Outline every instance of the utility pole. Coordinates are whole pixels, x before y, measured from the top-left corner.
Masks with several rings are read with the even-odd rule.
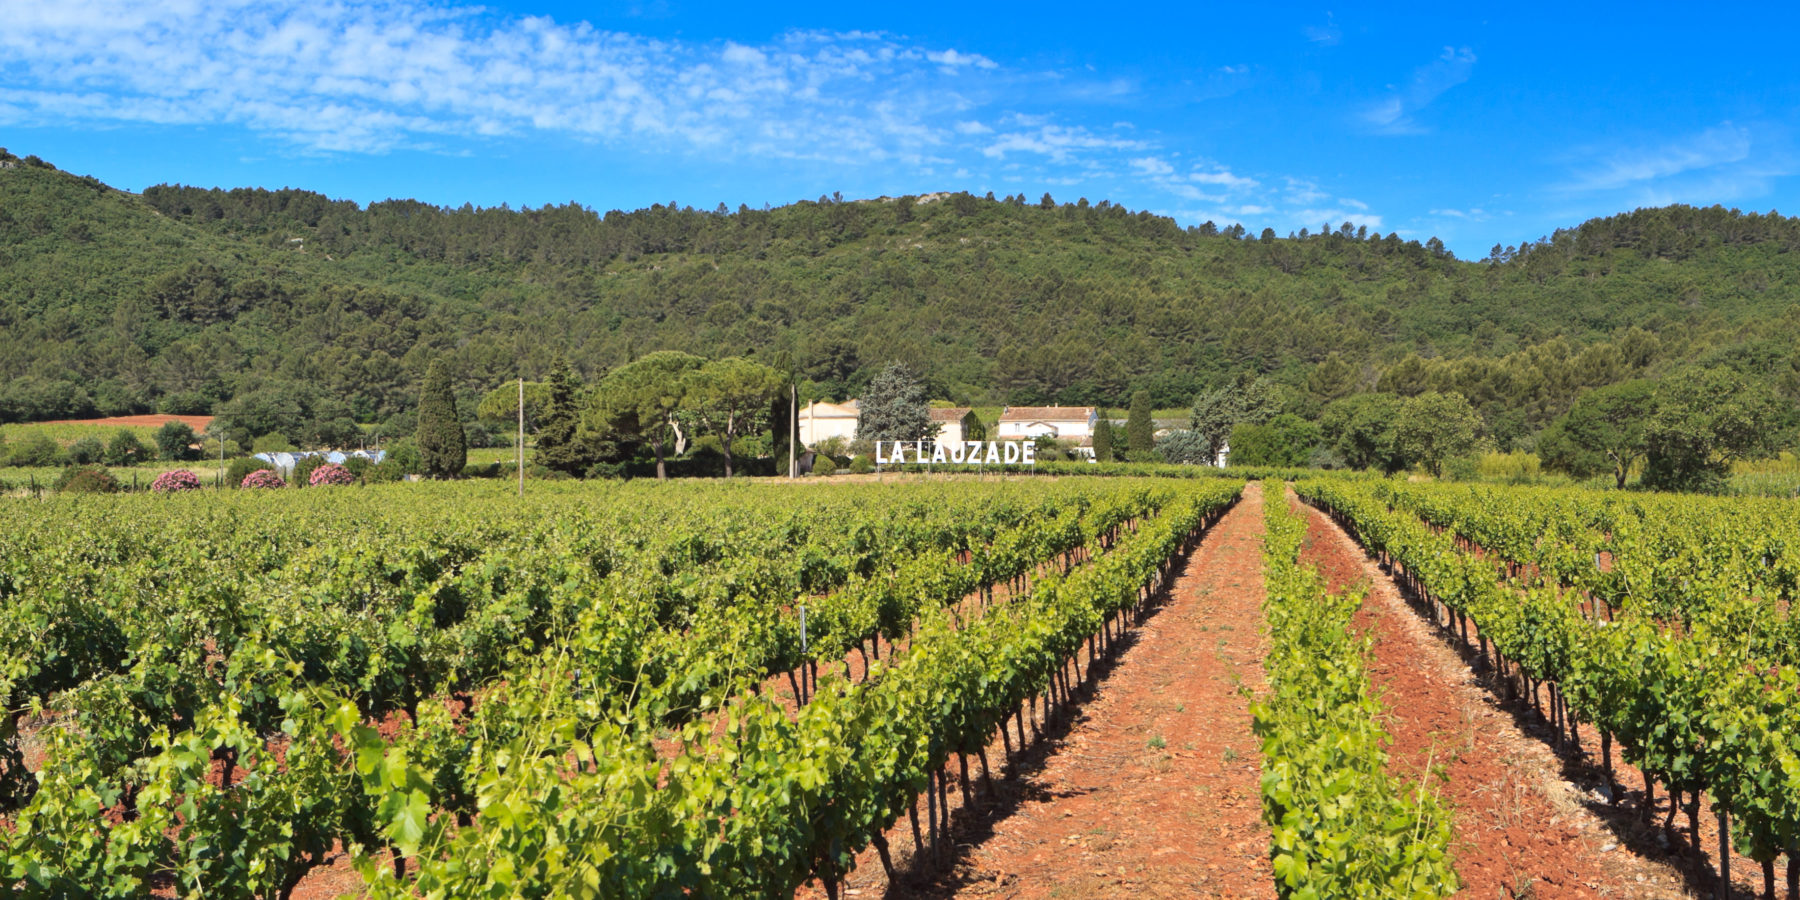
[[[519,498],[523,500],[524,490],[523,447],[524,443],[524,403],[523,380],[521,375],[518,380],[518,420],[517,453],[518,491]]]
[[[788,476],[790,481],[794,480],[796,476],[797,454],[795,445],[799,438],[797,399],[797,384],[790,382],[791,399],[790,403],[791,427],[788,443],[789,447],[789,464]]]

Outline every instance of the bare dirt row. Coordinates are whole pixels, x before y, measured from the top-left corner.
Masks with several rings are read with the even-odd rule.
[[[1289,498],[1308,517],[1309,537],[1303,559],[1319,568],[1335,590],[1366,583],[1370,591],[1354,625],[1372,638],[1369,675],[1387,710],[1394,772],[1434,782],[1456,815],[1455,861],[1465,896],[1484,898],[1664,898],[1711,895],[1684,858],[1648,832],[1633,812],[1608,806],[1588,759],[1556,751],[1525,701],[1504,702],[1495,686],[1472,670],[1463,656],[1402,594],[1395,582],[1330,518]]]

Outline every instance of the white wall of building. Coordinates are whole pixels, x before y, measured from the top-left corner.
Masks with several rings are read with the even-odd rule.
[[[860,415],[854,407],[836,404],[814,403],[800,409],[798,417],[798,430],[800,442],[809,448],[833,437],[841,437],[847,441],[854,439]]]

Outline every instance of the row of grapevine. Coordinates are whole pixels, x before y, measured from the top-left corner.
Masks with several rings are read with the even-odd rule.
[[[1271,854],[1279,896],[1298,898],[1370,896],[1429,898],[1452,896],[1459,887],[1447,850],[1453,833],[1447,813],[1422,783],[1410,792],[1388,773],[1387,735],[1379,724],[1381,705],[1372,695],[1364,664],[1368,641],[1352,635],[1349,622],[1364,599],[1360,593],[1331,594],[1317,571],[1299,560],[1307,526],[1288,507],[1280,482],[1266,484],[1264,557],[1266,601],[1270,648],[1264,662],[1270,690],[1251,710],[1264,757],[1262,784],[1264,812],[1271,829]]]
[[[1620,597],[1610,615],[1597,615],[1583,592],[1568,590],[1539,548],[1557,546],[1543,536],[1580,531],[1570,521],[1546,528],[1530,515],[1518,515],[1516,529],[1501,535],[1492,503],[1531,504],[1532,498],[1493,498],[1486,511],[1463,510],[1463,520],[1489,518],[1481,540],[1505,547],[1500,559],[1520,577],[1504,580],[1493,559],[1480,556],[1472,536],[1437,530],[1410,511],[1390,505],[1380,488],[1317,480],[1298,486],[1302,493],[1332,513],[1424,600],[1444,608],[1450,625],[1503,675],[1517,674],[1535,704],[1543,688],[1551,722],[1576,741],[1575,722],[1591,722],[1601,732],[1608,782],[1613,744],[1645,774],[1646,815],[1656,781],[1670,791],[1670,815],[1682,807],[1696,836],[1700,794],[1708,795],[1720,820],[1720,837],[1763,866],[1765,884],[1772,891],[1774,859],[1786,853],[1791,894],[1800,869],[1800,678],[1790,664],[1773,664],[1762,652],[1779,643],[1757,638],[1757,623],[1773,621],[1772,605],[1746,593],[1747,583],[1697,580],[1690,573],[1681,589],[1641,584]],[[1625,558],[1635,553],[1615,530],[1609,542]],[[1720,846],[1721,887],[1728,881],[1729,847]],[[1529,563],[1504,558],[1508,552],[1534,559]]]
[[[994,486],[973,495],[989,502],[973,510],[970,501],[921,509],[917,493],[886,507],[832,503],[716,505],[717,516],[695,523],[667,500],[635,515],[593,514],[568,502],[544,504],[561,522],[476,510],[458,516],[408,495],[418,521],[401,516],[336,540],[299,537],[265,524],[247,541],[206,497],[132,507],[116,497],[103,517],[93,505],[64,505],[27,532],[41,553],[9,557],[4,640],[22,641],[5,660],[12,728],[39,703],[86,738],[102,771],[120,768],[144,753],[157,726],[189,720],[215,695],[256,676],[262,649],[302,665],[306,682],[341,685],[368,716],[399,707],[413,716],[424,697],[469,689],[503,672],[518,655],[548,643],[580,640],[596,681],[628,694],[679,674],[691,697],[740,675],[782,671],[797,664],[801,645],[791,607],[804,594],[876,583],[928,555],[962,553],[971,563],[953,570],[977,586],[1015,578],[1023,569],[1087,540],[1082,514],[1093,506],[1099,534],[1154,508],[1155,498],[1144,488],[1114,491],[1097,507],[1086,493],[1065,489],[1026,502],[1019,492]],[[0,773],[14,804],[29,791],[16,762]],[[338,516],[370,512],[373,505],[356,496],[329,508]],[[266,728],[277,710],[267,698],[246,714]],[[887,606],[893,620],[926,598],[917,592]],[[302,515],[274,520],[304,535],[319,522]],[[190,532],[164,544],[144,535],[186,526]],[[248,555],[247,572],[232,574],[230,565]],[[269,545],[286,545],[286,558],[263,552]],[[134,520],[142,531],[113,527]],[[236,496],[213,502],[244,506]]]
[[[1129,485],[1056,491],[1065,512],[992,528],[959,552],[896,554],[883,564],[811,586],[838,589],[800,598],[830,610],[833,596],[861,597],[846,608],[866,607],[878,583],[899,586],[873,606],[910,613],[906,649],[874,664],[861,683],[827,675],[796,714],[755,689],[760,673],[741,666],[696,692],[678,664],[660,682],[619,690],[619,648],[648,632],[624,629],[614,600],[577,609],[569,627],[510,647],[495,679],[475,686],[472,710],[432,700],[417,703],[389,738],[375,726],[356,683],[314,678],[305,663],[244,641],[226,661],[217,695],[185,716],[151,723],[143,752],[104,762],[80,727],[54,727],[38,791],[0,834],[0,896],[137,896],[156,880],[219,897],[282,896],[337,843],[360,847],[371,890],[411,896],[658,895],[768,896],[816,875],[832,881],[928,782],[943,790],[942,767],[950,752],[976,752],[1021,703],[1048,690],[1088,636],[1111,633],[1192,537],[1235,499],[1236,485],[1217,482],[1176,490]],[[795,597],[773,607],[744,589],[702,602],[659,633],[686,634],[691,661],[707,647],[721,658],[742,650],[706,628],[718,619],[787,618]],[[1061,557],[1019,596],[958,611],[963,596]],[[901,629],[878,618],[827,627],[825,645],[841,651],[868,627]],[[583,584],[598,599],[621,572],[644,568],[628,561]],[[656,740],[673,723],[680,743],[673,759]],[[996,488],[971,500],[963,488],[961,513],[1005,493]],[[659,610],[665,595],[641,598],[645,610]]]

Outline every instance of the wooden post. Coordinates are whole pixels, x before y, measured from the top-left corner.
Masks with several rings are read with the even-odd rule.
[[[791,398],[790,402],[791,428],[788,442],[789,446],[789,464],[788,476],[790,481],[796,477],[797,453],[795,445],[798,441],[798,435],[797,384],[790,384]]]
[[[518,498],[523,499],[524,489],[523,448],[524,434],[524,403],[523,380],[521,375],[518,380],[518,415],[517,452]]]

